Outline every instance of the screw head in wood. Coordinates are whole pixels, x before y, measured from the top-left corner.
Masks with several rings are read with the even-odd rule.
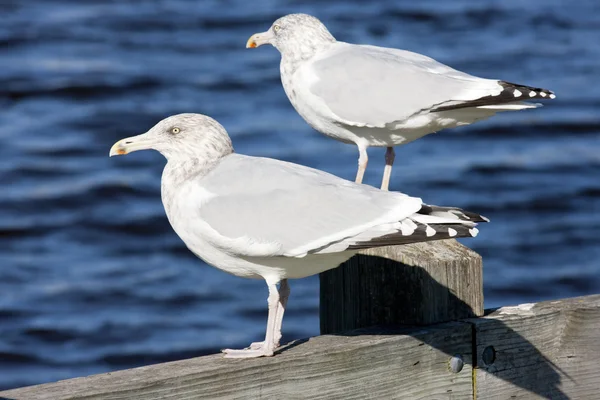
[[[488,366],[493,364],[495,360],[496,354],[495,350],[493,346],[487,346],[483,351],[482,355],[482,359],[485,365]]]
[[[448,364],[448,368],[451,372],[456,373],[460,372],[463,368],[464,366],[464,362],[462,356],[457,354],[450,358]]]

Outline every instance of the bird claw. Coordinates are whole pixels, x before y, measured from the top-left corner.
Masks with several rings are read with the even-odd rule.
[[[262,349],[264,346],[264,341],[260,341],[262,342],[254,342],[250,344],[250,346],[246,349],[257,350]]]
[[[257,349],[262,349],[264,346],[264,341],[259,341],[261,342],[255,342],[251,343],[249,347],[246,349],[259,350]],[[277,349],[279,347],[279,343],[275,343],[273,347],[275,349]]]
[[[225,358],[253,358],[266,357],[273,356],[273,351],[262,347],[258,349],[249,348],[240,350],[232,349],[223,349],[222,352],[225,353]]]

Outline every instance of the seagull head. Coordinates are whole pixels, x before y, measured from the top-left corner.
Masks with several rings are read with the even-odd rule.
[[[109,156],[124,155],[135,151],[152,149],[160,152],[170,161],[178,160],[195,159],[207,160],[220,158],[233,152],[233,149],[230,138],[223,126],[213,119],[205,115],[188,113],[171,116],[162,120],[145,133],[123,139],[115,143],[110,149]]]
[[[248,48],[255,48],[265,44],[270,44],[278,49],[282,54],[307,53],[313,53],[318,49],[324,45],[335,42],[335,39],[327,29],[323,23],[313,16],[305,14],[290,14],[276,20],[269,29],[268,31],[252,35],[248,40],[246,46]]]

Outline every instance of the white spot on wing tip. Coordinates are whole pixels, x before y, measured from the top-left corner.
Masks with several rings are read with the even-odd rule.
[[[428,225],[425,232],[427,237],[430,237],[436,234],[436,231],[432,228],[429,226]]]
[[[516,88],[513,92],[514,97],[520,97],[522,94],[522,92],[517,89]]]
[[[472,237],[476,237],[478,233],[479,232],[477,228],[471,228],[473,229],[469,229],[469,233],[470,233]]]
[[[482,219],[486,222],[490,222],[490,219],[484,216],[481,216]]]
[[[530,97],[534,97],[538,94],[534,91],[530,91],[529,95]]]
[[[410,220],[406,220],[402,221],[400,226],[400,230],[403,236],[408,236],[413,234],[415,229],[410,223]]]
[[[451,228],[448,228],[448,233],[450,237],[453,237],[457,235],[457,231]]]
[[[552,93],[552,94],[549,95],[550,99],[555,99],[556,97],[556,95]]]

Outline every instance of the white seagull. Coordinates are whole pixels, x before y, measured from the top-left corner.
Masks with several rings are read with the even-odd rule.
[[[451,68],[423,55],[403,50],[365,45],[358,45],[337,41],[317,18],[304,14],[290,14],[275,21],[268,31],[251,35],[245,47],[252,48],[271,43],[281,54],[280,73],[284,90],[295,109],[311,127],[327,136],[358,147],[359,155],[356,182],[361,184],[368,160],[367,151],[368,146],[387,147],[385,168],[381,188],[387,191],[395,154],[392,146],[402,145],[439,130],[468,124],[493,116],[496,112],[535,108],[541,105],[523,101],[555,98],[554,93],[548,90],[496,80],[479,78]]]
[[[212,266],[240,277],[264,279],[268,287],[268,319],[265,340],[242,350],[223,350],[227,357],[240,358],[272,356],[281,339],[281,324],[289,293],[288,279],[307,277],[336,267],[351,257],[360,249],[458,237],[471,237],[477,234],[476,222],[488,221],[480,215],[453,208],[424,205],[420,199],[397,192],[389,192],[347,181],[327,173],[299,165],[272,159],[247,156],[234,153],[231,141],[225,129],[212,118],[197,114],[180,114],[163,119],[146,133],[117,141],[110,150],[110,156],[146,149],[158,150],[168,160],[162,175],[161,189],[162,201],[171,226],[191,251]]]

